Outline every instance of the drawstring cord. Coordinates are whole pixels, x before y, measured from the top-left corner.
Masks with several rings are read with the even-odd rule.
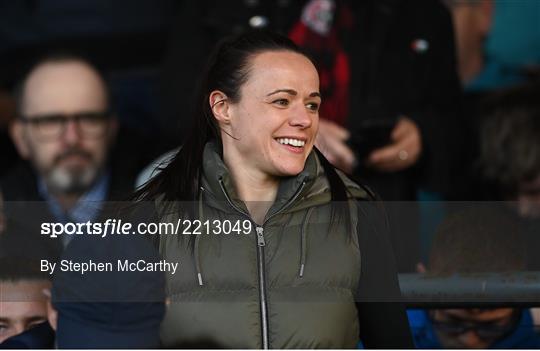
[[[198,281],[199,286],[203,286],[203,279],[202,275],[200,262],[199,247],[200,238],[202,234],[198,234],[200,235],[196,235],[194,246],[194,258]],[[202,196],[204,189],[203,187],[200,187],[199,200],[199,218],[203,223],[203,209]]]
[[[309,219],[314,209],[312,206],[308,210],[305,216],[302,224],[301,235],[301,257],[299,273],[299,277],[303,277],[305,267],[307,251],[307,226],[309,223]],[[194,255],[195,265],[199,287],[204,285],[203,280],[200,262],[199,248],[200,238],[201,235],[197,235],[195,239],[194,248]],[[204,188],[200,186],[199,201],[199,218],[203,223],[203,204],[202,199]],[[305,181],[302,185],[302,189],[305,184]]]
[[[303,277],[304,273],[305,266],[307,253],[307,226],[309,223],[309,218],[314,209],[314,207],[310,207],[312,208],[309,208],[305,216],[302,224],[301,235],[301,257],[299,273],[299,278]]]

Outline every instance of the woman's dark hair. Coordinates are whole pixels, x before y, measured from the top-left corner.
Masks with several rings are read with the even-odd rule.
[[[209,96],[212,91],[219,90],[223,92],[232,103],[239,102],[241,86],[248,80],[250,71],[250,60],[253,56],[263,52],[272,51],[289,51],[301,54],[307,57],[296,44],[286,37],[281,35],[265,31],[252,31],[229,37],[220,42],[214,50],[207,63],[197,94],[192,128],[184,143],[170,163],[166,166],[140,190],[136,193],[135,198],[142,200],[151,200],[161,196],[163,201],[191,201],[195,199],[198,192],[197,184],[201,169],[204,147],[211,140],[216,140],[221,147],[220,131],[209,104]],[[332,201],[346,201],[347,197],[344,185],[334,169],[328,162],[323,162],[323,166],[328,177],[332,188]]]

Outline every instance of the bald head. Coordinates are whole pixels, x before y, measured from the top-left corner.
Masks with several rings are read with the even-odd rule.
[[[22,116],[29,116],[56,113],[71,113],[83,110],[106,110],[108,101],[105,83],[99,74],[94,68],[84,61],[73,58],[49,60],[39,64],[31,70],[24,83],[21,90],[19,111]]]

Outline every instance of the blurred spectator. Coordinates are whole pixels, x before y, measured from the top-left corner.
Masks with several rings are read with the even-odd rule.
[[[537,99],[540,94],[540,85],[532,85],[513,89],[495,94],[485,103],[480,136],[480,163],[483,179],[492,186],[485,191],[491,194],[491,199],[496,200],[516,201],[520,215],[527,217],[538,217],[540,213],[540,104]]]
[[[10,91],[36,59],[50,52],[66,50],[89,59],[106,74],[111,98],[110,108],[114,110],[120,125],[116,152],[121,155],[130,155],[125,173],[136,172],[167,148],[166,136],[170,134],[171,126],[161,123],[158,113],[157,72],[165,50],[175,8],[185,1],[163,0],[120,0],[112,2],[105,0],[82,0],[75,2],[67,0],[36,0],[17,2],[0,0],[0,91]],[[5,138],[0,140],[5,160],[0,168],[0,176],[17,162],[15,147]],[[0,119],[3,119],[3,101],[0,97]],[[8,134],[0,127],[0,137]]]
[[[437,1],[417,1],[413,3],[399,0],[369,1],[346,1],[312,0],[305,6],[300,20],[291,32],[291,37],[313,55],[320,71],[323,100],[318,144],[327,157],[337,166],[350,172],[357,166],[356,175],[367,182],[384,200],[411,200],[416,198],[416,189],[420,187],[428,191],[450,196],[459,148],[451,136],[457,129],[456,117],[459,105],[460,88],[456,70],[451,19],[445,7]]]
[[[488,37],[492,24],[493,10],[494,4],[492,0],[446,0],[445,2],[449,7],[452,14],[455,33],[456,46],[458,61],[458,69],[461,82],[466,86],[479,75],[484,68],[485,60],[485,54],[484,50],[486,38]]]
[[[23,201],[45,201],[49,214],[44,215],[48,221],[73,222],[93,221],[99,217],[101,203],[107,200],[120,199],[132,190],[136,173],[131,163],[136,157],[115,156],[112,149],[117,131],[117,121],[110,109],[108,91],[103,79],[95,68],[81,58],[67,54],[58,54],[41,59],[29,72],[19,87],[17,103],[17,117],[10,129],[11,136],[23,161],[0,180],[0,187],[4,202]],[[30,208],[29,204],[24,215],[27,219]]]
[[[537,29],[537,25],[540,18],[540,3],[535,0],[446,0],[445,2],[452,10],[456,35],[460,76],[463,84],[467,92],[478,92],[503,88],[522,83],[532,78],[538,78],[540,65],[540,34]]]
[[[455,213],[446,218],[438,229],[432,248],[427,274],[434,276],[447,276],[455,274],[492,273],[508,273],[524,270],[526,265],[524,242],[515,219],[503,208],[493,204],[489,207],[473,208]],[[446,309],[427,310],[408,310],[409,320],[417,348],[539,348],[540,346],[540,336],[535,331],[530,311],[516,308],[507,308],[502,306],[495,308]]]
[[[540,242],[539,230],[540,226],[540,105],[538,98],[540,91],[540,85],[534,84],[495,93],[485,101],[482,108],[482,117],[480,131],[480,150],[477,187],[481,189],[481,196],[485,199],[492,200],[505,201],[513,208],[523,224],[527,245],[528,269],[533,270],[540,270],[540,258],[537,253]]]
[[[53,348],[54,334],[47,321],[48,317],[47,299],[43,291],[52,288],[48,274],[40,272],[39,267],[35,261],[29,260],[25,257],[17,259],[3,256],[0,260],[0,290],[2,291],[0,299],[0,348]],[[28,330],[25,337],[11,338]]]
[[[159,125],[156,114],[156,69],[161,61],[172,22],[172,14],[179,1],[169,0],[118,0],[113,2],[106,0],[82,0],[74,2],[67,0],[35,0],[18,2],[0,0],[0,86],[9,90],[18,79],[26,65],[45,53],[53,50],[66,49],[79,53],[89,58],[107,72],[114,103],[114,108],[122,125],[131,127],[146,136],[155,137],[156,142],[160,140],[157,134],[168,131],[167,126]]]
[[[159,332],[161,323],[165,314],[165,273],[158,269],[139,268],[159,262],[159,255],[148,239],[143,236],[133,236],[111,235],[104,238],[89,236],[78,237],[71,241],[60,259],[72,262],[93,262],[110,263],[115,267],[111,270],[100,271],[91,270],[83,274],[75,270],[64,270],[56,272],[54,276],[52,294],[52,304],[57,315],[56,332],[56,341],[59,349],[78,349],[82,348],[99,349],[154,349],[160,346]],[[137,269],[117,270],[117,262],[128,262],[132,265],[137,263]]]
[[[522,84],[528,81],[538,80],[540,63],[540,33],[537,25],[540,18],[540,3],[535,0],[444,0],[452,12],[456,37],[460,77],[465,91],[461,134],[464,147],[467,152],[464,156],[462,169],[465,175],[460,198],[476,200],[483,196],[477,190],[482,188],[482,183],[471,183],[475,176],[474,162],[481,156],[478,141],[481,127],[479,117],[482,112],[482,102],[492,91]]]

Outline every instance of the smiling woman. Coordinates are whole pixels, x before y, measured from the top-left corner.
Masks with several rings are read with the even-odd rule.
[[[296,52],[282,50],[276,51],[262,52],[253,57],[250,68],[251,74],[255,71],[240,89],[241,99],[236,102],[229,99],[224,92],[218,89],[211,92],[209,98],[213,113],[222,132],[223,160],[230,171],[238,196],[246,203],[251,214],[258,223],[262,221],[266,212],[276,196],[280,177],[297,175],[303,170],[307,158],[312,150],[318,126],[318,107],[320,103],[319,82],[315,67],[306,57]],[[258,206],[265,202],[268,206]]]
[[[318,111],[321,103],[318,74],[312,62],[287,38],[267,32],[252,32],[227,39],[218,45],[208,64],[200,89],[194,127],[188,139],[171,162],[137,194],[138,199],[154,201],[161,221],[171,221],[189,216],[203,220],[250,220],[253,228],[251,235],[234,236],[200,235],[194,237],[160,236],[156,244],[165,260],[183,263],[176,275],[169,275],[169,304],[162,330],[162,341],[165,346],[259,348],[355,348],[360,339],[368,347],[404,348],[412,346],[403,309],[398,303],[399,291],[390,247],[375,220],[360,209],[359,200],[369,199],[366,191],[334,168],[314,147],[319,121]],[[375,307],[359,300],[368,296],[376,302],[379,293],[392,298]]]

